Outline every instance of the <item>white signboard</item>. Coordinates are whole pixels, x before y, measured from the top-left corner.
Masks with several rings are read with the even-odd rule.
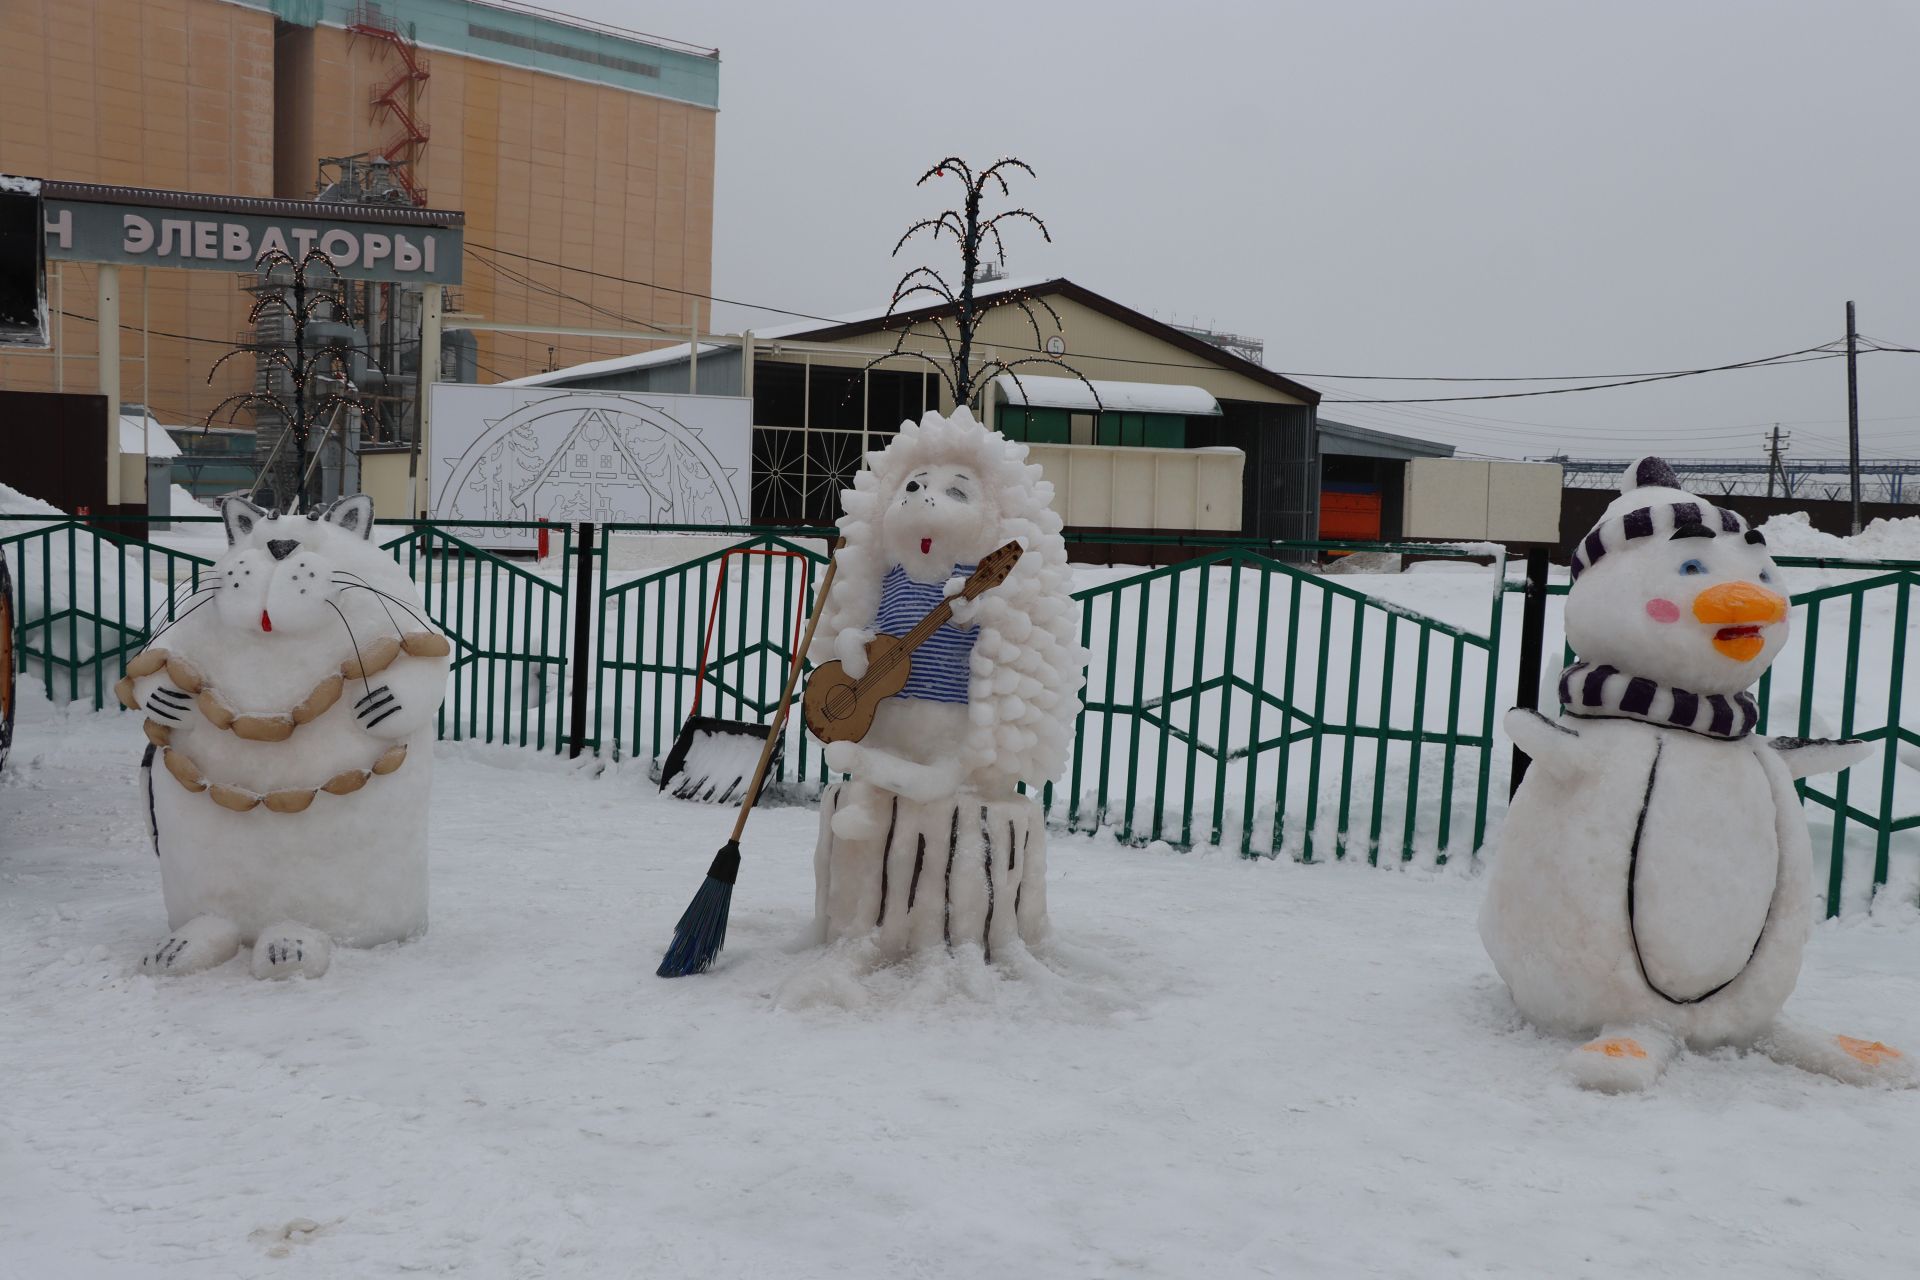
[[[738,525],[749,523],[751,402],[749,398],[436,383],[432,388],[430,514],[463,539],[493,549],[532,549],[537,535],[529,530],[460,525],[463,520]]]

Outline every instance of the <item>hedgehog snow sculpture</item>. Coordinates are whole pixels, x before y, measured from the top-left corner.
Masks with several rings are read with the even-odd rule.
[[[825,792],[816,853],[816,933],[821,941],[871,936],[883,956],[971,944],[989,961],[1017,938],[1031,944],[1046,935],[1045,834],[1040,806],[1019,784],[1037,793],[1064,765],[1085,668],[1059,516],[1049,508],[1053,492],[1021,445],[979,425],[963,406],[950,419],[931,412],[918,424],[908,422],[846,492],[836,582],[810,656],[818,664],[837,659],[848,677],[862,677],[875,636],[902,636],[947,600],[954,614],[913,651],[910,676],[898,694],[884,699],[864,737],[827,746],[826,761],[852,778]],[[1011,542],[1022,552],[1004,581],[968,600],[958,593],[982,560]]]
[[[335,944],[368,947],[421,934],[427,925],[427,825],[435,715],[443,697],[450,645],[428,620],[407,573],[371,543],[372,500],[358,495],[303,517],[274,515],[236,498],[222,506],[230,543],[177,618],[131,661],[117,691],[124,705],[146,713],[146,798],[172,934],[140,962],[146,973],[182,975],[223,963],[249,943],[254,977],[321,976]]]
[[[1882,1044],[1800,1028],[1777,1018],[1797,979],[1812,912],[1810,841],[1792,779],[1847,767],[1870,749],[1861,743],[1757,738],[1758,706],[1749,692],[1785,642],[1789,609],[1762,535],[1736,514],[1683,491],[1665,461],[1647,457],[1628,470],[1621,494],[1575,551],[1565,615],[1567,640],[1580,658],[1561,675],[1562,721],[1517,708],[1505,719],[1509,735],[1533,760],[1500,838],[1480,921],[1482,940],[1522,1014],[1543,1029],[1590,1038],[1567,1058],[1577,1083],[1610,1092],[1651,1085],[1680,1047],[1750,1046],[1782,1061],[1852,1081],[1912,1084],[1912,1060]]]

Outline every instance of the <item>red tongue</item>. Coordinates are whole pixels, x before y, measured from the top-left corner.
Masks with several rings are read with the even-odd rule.
[[[920,547],[922,554],[930,554],[932,538],[923,538],[920,543]]]
[[[273,628],[267,611],[263,609],[260,621],[262,632],[271,632]]]

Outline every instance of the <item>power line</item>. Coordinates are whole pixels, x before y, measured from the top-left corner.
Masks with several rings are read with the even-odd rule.
[[[1392,405],[1511,399],[1578,393],[1744,369],[1813,362],[1841,357],[1842,353],[1833,351],[1831,342],[1766,357],[1720,365],[1625,376],[1588,385],[1529,391],[1457,396],[1426,397],[1322,399],[1320,404]],[[844,319],[749,302],[602,272],[469,241],[467,248],[614,282],[835,325],[848,323]],[[1578,375],[1509,376],[1481,378],[1459,376],[1335,375],[1269,370],[1282,376],[1388,380],[1454,381],[1466,382],[1563,381]],[[640,323],[482,257],[481,261],[507,278],[628,323]],[[1074,352],[1074,359],[1214,371],[1222,366]],[[1046,354],[1043,348],[996,344],[1021,353]]]
[[[1569,387],[1526,391],[1431,397],[1322,399],[1321,404],[1374,404],[1378,405],[1419,404],[1517,399],[1570,394],[1658,382],[1722,372],[1816,362],[1846,357],[1845,353],[1826,350],[1830,343],[1759,359],[1661,374]]]

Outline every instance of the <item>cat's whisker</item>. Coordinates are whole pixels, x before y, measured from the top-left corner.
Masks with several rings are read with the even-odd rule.
[[[174,609],[197,596],[209,595],[219,590],[219,584],[211,584],[194,588],[182,595],[180,587],[192,585],[184,582],[171,589],[165,598],[154,603],[144,622],[150,629],[155,619],[164,610]]]
[[[152,646],[154,642],[193,613],[212,601],[210,596],[194,602],[156,631],[151,632],[143,646],[143,650]]]
[[[356,663],[362,673],[363,685],[370,694],[371,691],[370,678],[366,675],[364,660],[359,649],[357,640],[345,615],[334,601],[328,600],[324,602],[337,613],[340,619],[355,653]]]
[[[383,600],[398,606],[412,618],[415,622],[428,629],[432,628],[431,622],[406,601],[378,589],[364,582],[344,582],[336,578],[331,584],[344,590],[359,589],[368,591]]]
[[[346,583],[335,580],[331,583],[342,592],[355,589],[367,590],[376,596],[376,600],[387,616],[390,624],[394,629],[396,637],[404,637],[404,632],[398,623],[382,594],[361,584]]]

